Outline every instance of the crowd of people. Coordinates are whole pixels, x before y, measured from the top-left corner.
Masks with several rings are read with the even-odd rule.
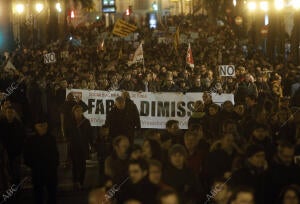
[[[134,42],[121,40],[116,42],[111,38],[107,37],[100,46],[96,42],[103,29],[91,26],[87,28],[79,28],[70,31],[72,36],[80,40],[80,44],[73,45],[69,40],[51,44],[46,48],[35,49],[19,48],[7,57],[7,64],[1,68],[0,77],[1,102],[0,125],[0,192],[4,192],[13,184],[17,185],[21,180],[21,163],[31,168],[34,196],[37,204],[43,203],[45,196],[44,187],[48,193],[48,203],[55,204],[57,188],[57,169],[60,162],[56,140],[63,138],[70,144],[69,156],[72,166],[74,190],[84,190],[86,162],[91,152],[98,152],[100,181],[96,189],[90,192],[89,203],[148,204],[184,204],[213,203],[217,204],[264,203],[296,204],[300,202],[300,67],[290,62],[288,58],[279,56],[275,62],[269,62],[261,51],[246,43],[247,49],[240,44],[240,40],[232,26],[226,23],[222,26],[210,25],[206,18],[199,17],[182,23],[182,33],[199,32],[199,37],[191,44],[196,67],[190,67],[185,64],[186,44],[182,43],[174,50],[174,43],[158,43],[154,30],[145,27],[139,28],[138,41],[144,39],[144,64],[127,65],[129,54],[135,51]],[[165,129],[141,129],[138,109],[126,91],[151,92],[204,92],[203,97],[193,103],[193,114],[189,118],[187,130],[180,130],[178,120],[167,120]],[[113,91],[124,91],[122,96],[116,98],[114,106],[107,115],[105,124],[100,127],[93,127],[83,114],[89,108],[80,99],[71,93],[66,96],[66,90],[70,88]],[[234,94],[234,104],[228,100],[220,106],[212,102],[212,93],[222,94],[229,93]],[[219,77],[218,66],[223,64],[235,65],[236,72],[234,77]],[[44,64],[43,56],[44,52],[56,52],[57,62],[53,64]],[[135,135],[143,138],[143,145],[135,144]],[[173,24],[183,18],[174,18]],[[68,51],[68,55],[59,55],[64,51]],[[11,62],[15,68],[5,66]]]

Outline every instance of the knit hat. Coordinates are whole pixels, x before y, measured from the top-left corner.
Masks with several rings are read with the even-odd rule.
[[[264,146],[253,144],[249,146],[248,147],[246,151],[246,155],[245,153],[246,158],[252,157],[254,155],[259,152],[265,152],[264,148],[262,147]]]
[[[177,153],[179,153],[185,157],[187,157],[187,152],[184,146],[179,144],[176,144],[174,145],[170,148],[168,153],[169,155],[169,157]]]

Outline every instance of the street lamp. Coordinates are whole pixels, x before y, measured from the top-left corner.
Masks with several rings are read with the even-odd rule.
[[[282,0],[275,0],[274,5],[275,3],[275,9],[278,10],[282,10],[284,7],[284,1]]]
[[[269,10],[269,6],[267,1],[264,1],[260,2],[260,9],[265,12],[267,12]]]
[[[41,3],[37,3],[35,6],[35,10],[39,13],[44,9],[44,5]]]
[[[256,2],[251,1],[251,3],[250,1],[247,5],[250,12],[254,12],[256,9]]]
[[[16,4],[15,9],[15,10],[18,14],[22,14],[24,12],[25,8],[24,4]]]
[[[236,7],[237,3],[237,1],[235,0],[233,0],[233,6]]]
[[[60,3],[56,3],[55,7],[56,5],[56,9],[60,14],[62,11],[61,4]]]

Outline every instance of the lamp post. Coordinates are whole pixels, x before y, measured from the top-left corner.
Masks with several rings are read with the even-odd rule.
[[[255,1],[252,1],[248,2],[247,6],[251,16],[251,31],[252,29],[251,37],[254,48],[256,45],[256,33],[255,18],[254,20],[255,16],[254,13],[256,10],[257,5]]]
[[[292,55],[294,63],[297,63],[298,66],[300,63],[300,24],[300,0],[293,0],[292,3],[292,7],[293,7],[295,11],[294,16],[294,25],[291,38],[292,41],[291,46]]]
[[[20,29],[21,19],[21,15],[24,13],[25,9],[25,5],[21,3],[19,3],[15,5],[14,12],[12,12],[17,14],[17,23],[16,34],[17,38],[16,40],[19,45],[21,42],[21,34]]]

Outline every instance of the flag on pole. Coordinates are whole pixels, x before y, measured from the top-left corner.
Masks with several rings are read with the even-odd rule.
[[[119,19],[117,19],[119,20],[115,23],[114,28],[112,32],[114,34],[121,37],[125,37],[129,35],[129,34],[134,32],[137,28],[135,25],[128,23],[126,21]]]
[[[105,50],[104,38],[100,46],[100,50],[102,51],[106,51]]]
[[[180,38],[179,27],[177,27],[174,37],[174,48],[176,52],[177,53],[178,53],[178,49],[179,43]]]
[[[191,47],[189,42],[186,58],[186,63],[192,68],[194,68],[194,62],[192,54],[192,52]]]
[[[11,61],[12,60],[8,60],[5,66],[4,67],[5,72],[6,71],[11,71],[9,70],[13,71],[17,71],[16,67],[15,67]]]
[[[128,65],[130,66],[135,63],[140,63],[141,61],[144,65],[143,49],[142,45],[143,43],[142,41],[139,46],[136,50],[132,60],[128,61]]]

